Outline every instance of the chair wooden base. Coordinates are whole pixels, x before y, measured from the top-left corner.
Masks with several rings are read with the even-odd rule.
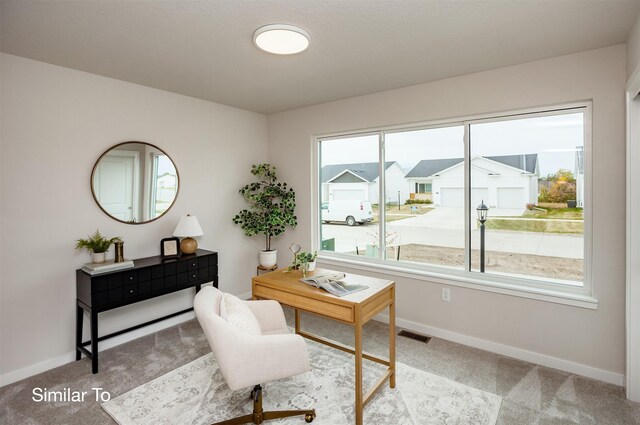
[[[213,425],[219,425],[262,424],[264,421],[300,415],[304,415],[306,423],[311,423],[316,416],[315,410],[298,410],[272,411],[264,412],[262,408],[262,389],[260,385],[256,385],[251,392],[251,396],[253,399],[253,412],[254,413],[212,424]]]

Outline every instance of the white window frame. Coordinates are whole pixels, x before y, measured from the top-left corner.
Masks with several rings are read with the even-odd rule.
[[[592,279],[592,225],[593,197],[592,199],[592,101],[582,101],[573,103],[470,116],[412,124],[396,125],[364,130],[316,135],[311,138],[312,154],[312,191],[317,195],[312,197],[312,244],[319,252],[319,261],[327,265],[346,266],[355,269],[468,288],[591,309],[597,309],[598,303]],[[384,249],[379,249],[379,258],[362,258],[321,250],[321,229],[322,223],[320,219],[321,193],[320,183],[321,141],[371,135],[377,135],[379,139],[380,187],[379,199],[383,199],[384,181],[384,134],[464,125],[464,151],[466,179],[470,180],[469,165],[469,139],[468,130],[470,125],[486,122],[493,122],[523,118],[528,115],[536,117],[572,113],[582,109],[584,120],[584,166],[585,170],[584,217],[584,273],[582,285],[571,285],[566,282],[549,278],[530,278],[496,273],[484,274],[469,270],[470,215],[471,211],[468,207],[470,200],[470,181],[465,181],[465,255],[464,270],[443,266],[384,261]],[[385,214],[380,214],[379,232],[384,236],[386,229]]]

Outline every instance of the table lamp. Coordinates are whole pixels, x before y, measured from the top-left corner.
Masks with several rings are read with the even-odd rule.
[[[185,254],[194,254],[197,249],[197,241],[192,237],[202,236],[204,233],[196,217],[192,215],[188,214],[181,217],[173,233],[173,236],[183,238],[180,245],[181,252]]]

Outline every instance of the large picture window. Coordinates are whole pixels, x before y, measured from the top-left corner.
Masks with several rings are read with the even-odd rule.
[[[465,120],[437,125],[398,129],[379,129],[363,135],[348,135],[318,139],[319,177],[319,249],[326,255],[389,265],[419,272],[434,272],[455,277],[501,281],[571,291],[587,288],[585,264],[585,240],[589,227],[585,225],[589,204],[588,131],[590,119],[588,104],[550,110]],[[486,210],[481,217],[478,208]]]

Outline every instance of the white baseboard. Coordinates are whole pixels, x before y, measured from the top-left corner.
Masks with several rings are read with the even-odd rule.
[[[431,336],[502,355],[575,374],[621,386],[624,384],[624,375],[617,373],[570,361],[535,352],[465,335],[403,319],[396,318],[396,326]],[[384,323],[388,323],[388,315],[380,314],[373,319]]]
[[[99,343],[99,352],[130,341],[153,333],[195,318],[194,312],[190,311],[163,321],[114,337]],[[75,350],[56,357],[24,367],[20,369],[0,375],[0,387],[13,383],[32,376],[63,365],[75,361]],[[89,369],[86,373],[90,373]]]

